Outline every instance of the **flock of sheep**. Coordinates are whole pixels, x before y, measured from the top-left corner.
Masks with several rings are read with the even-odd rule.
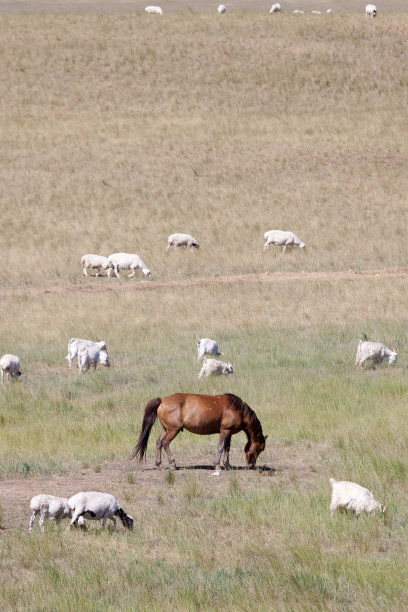
[[[377,10],[376,5],[372,4],[367,4],[365,7],[365,12],[366,16],[373,18],[377,15]],[[161,7],[153,5],[145,6],[145,12],[149,14],[154,14],[163,15],[163,11]],[[269,11],[269,14],[278,13],[282,11],[281,3],[273,3]],[[224,4],[220,4],[217,9],[218,14],[223,14],[227,12],[227,8]],[[298,15],[304,14],[304,11],[297,9],[293,10],[293,14]],[[327,14],[333,14],[334,12],[333,8],[328,8],[326,11]],[[313,14],[320,15],[322,11],[316,10],[312,10],[311,13]]]
[[[110,519],[116,528],[116,515],[125,527],[133,531],[133,518],[123,510],[113,495],[107,493],[97,492],[80,492],[68,499],[46,494],[40,494],[33,497],[30,502],[30,506],[32,513],[29,524],[29,532],[32,531],[34,522],[37,516],[39,516],[39,524],[41,531],[44,531],[44,520],[47,518],[55,521],[57,526],[62,518],[71,518],[70,528],[78,526],[82,528],[86,528],[84,519],[93,520],[102,520],[102,529],[104,529],[107,519]]]
[[[68,499],[45,494],[40,494],[33,497],[30,502],[30,507],[32,511],[28,531],[32,531],[35,519],[38,515],[40,529],[44,532],[44,519],[54,520],[57,526],[62,518],[71,518],[69,529],[79,525],[82,529],[86,529],[85,519],[90,520],[102,520],[102,529],[104,529],[108,518],[116,528],[116,516],[120,519],[125,528],[133,531],[133,519],[121,507],[113,495],[100,492],[80,492]],[[376,501],[371,491],[354,482],[344,481],[337,481],[330,477],[330,483],[332,490],[331,500],[329,508],[332,517],[337,508],[343,511],[353,511],[358,518],[363,512],[371,513],[379,510],[383,515],[386,509],[380,502]]]

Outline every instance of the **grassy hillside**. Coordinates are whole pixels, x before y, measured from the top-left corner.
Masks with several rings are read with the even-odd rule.
[[[407,16],[389,15],[373,22],[362,15],[306,16],[300,21],[285,13],[274,20],[255,14],[228,14],[228,20],[186,11],[151,20],[142,15],[39,15],[1,16],[0,124],[2,197],[0,351],[19,354],[23,373],[18,383],[0,388],[0,605],[7,610],[160,610],[166,605],[176,610],[357,610],[403,610],[406,606],[407,520],[407,277],[271,284],[260,282],[153,288],[156,281],[258,272],[379,268],[406,266],[407,188]],[[146,466],[126,460],[138,436],[146,401],[177,391],[238,394],[255,410],[269,439],[255,472],[245,470],[243,433],[232,438],[231,461],[237,469],[210,476],[218,438],[181,433],[171,445],[181,470],[153,468],[157,424],[152,430]],[[42,492],[68,496],[85,487],[113,492],[135,520],[135,533],[101,531],[93,524],[86,533],[48,529],[27,535],[30,496]],[[115,290],[136,284],[140,279],[83,278],[79,261],[85,252],[108,253],[121,250],[137,252],[152,269],[151,291]],[[329,516],[329,476],[367,485],[387,508],[385,517]],[[73,336],[106,340],[113,366],[80,377],[65,361],[67,339]],[[235,373],[227,378],[200,381],[195,343],[198,336],[215,337]],[[361,337],[380,340],[398,351],[398,365],[360,372],[353,368],[357,341]],[[294,230],[307,244],[306,251],[263,250],[263,232],[274,227]],[[165,252],[168,233],[190,231],[202,243],[199,252]],[[45,291],[60,285],[60,295]]]

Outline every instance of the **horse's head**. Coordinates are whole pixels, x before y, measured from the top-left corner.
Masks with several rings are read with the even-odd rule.
[[[245,451],[247,464],[253,467],[255,466],[257,458],[261,452],[265,450],[265,442],[268,436],[268,435],[264,436],[261,434],[258,440],[254,441],[248,441],[245,447]]]

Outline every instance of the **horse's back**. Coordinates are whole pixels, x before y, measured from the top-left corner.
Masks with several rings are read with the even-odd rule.
[[[163,397],[157,414],[160,420],[165,427],[177,426],[185,429],[193,433],[204,435],[218,433],[226,419],[234,429],[241,427],[241,419],[239,415],[231,406],[227,395],[212,395],[181,393],[176,393],[169,396]]]

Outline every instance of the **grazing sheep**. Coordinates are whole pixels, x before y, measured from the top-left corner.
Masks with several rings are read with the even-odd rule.
[[[264,236],[265,241],[264,249],[268,249],[270,244],[278,245],[279,246],[283,246],[283,254],[287,247],[297,246],[302,249],[305,249],[306,245],[291,231],[274,230],[270,230],[266,232],[265,231]]]
[[[108,259],[111,264],[117,278],[120,278],[119,273],[119,269],[130,269],[132,273],[128,275],[129,278],[135,276],[135,271],[140,268],[144,274],[149,278],[151,277],[151,272],[146,265],[137,254],[120,253],[116,253],[109,256]],[[108,271],[108,276],[110,276],[111,268]]]
[[[271,9],[270,7],[269,14],[270,14],[278,12],[281,12],[281,7],[280,3],[274,3],[276,4],[272,4]]]
[[[1,375],[2,379],[2,383],[4,383],[4,373],[6,373],[8,383],[10,380],[10,376],[12,380],[14,380],[21,375],[20,368],[20,361],[18,357],[14,355],[10,354],[6,354],[1,357],[0,362]]]
[[[366,17],[369,16],[372,18],[376,17],[377,13],[377,9],[376,5],[372,4],[367,4],[365,7],[365,13]]]
[[[68,366],[71,367],[73,358],[78,355],[79,348],[82,346],[98,346],[100,351],[106,351],[106,360],[109,360],[109,357],[107,353],[107,349],[105,341],[95,342],[95,341],[78,338],[71,338],[68,342],[68,353],[66,357],[68,361]]]
[[[379,342],[365,341],[359,340],[357,349],[355,365],[358,366],[362,369],[365,362],[371,360],[373,365],[373,369],[387,357],[390,365],[396,362],[397,358],[397,352],[389,350],[384,344]]]
[[[72,512],[72,519],[70,524],[70,528],[77,525],[80,518],[95,520],[102,520],[102,529],[104,529],[108,517],[113,523],[116,528],[116,521],[115,516],[119,517],[123,525],[128,529],[133,530],[133,520],[131,516],[126,514],[120,506],[114,496],[110,494],[98,492],[79,492],[68,500],[69,506]]]
[[[163,11],[161,7],[159,6],[155,6],[151,5],[146,7],[145,8],[145,12],[149,14],[155,14],[162,15],[163,13]]]
[[[363,512],[371,513],[377,509],[383,514],[387,508],[375,500],[373,494],[368,489],[353,482],[343,481],[337,481],[330,477],[330,482],[332,489],[332,494],[330,506],[330,511],[331,517],[337,508],[353,511],[357,517]]]
[[[71,517],[71,510],[69,506],[68,499],[46,494],[40,494],[33,497],[30,502],[30,507],[33,512],[30,519],[28,532],[31,532],[33,527],[34,521],[38,514],[40,515],[39,524],[40,528],[44,533],[44,521],[47,517],[52,520],[54,519],[57,526],[62,518]]]
[[[219,351],[217,342],[209,338],[203,338],[201,339],[197,339],[198,361],[205,355],[221,356],[222,352]]]
[[[304,11],[296,9],[294,11],[293,9],[293,14],[296,15],[303,15],[304,13]]]
[[[103,348],[105,345],[104,341],[93,345],[80,345],[78,352],[78,365],[81,375],[84,368],[85,373],[89,370],[91,365],[92,365],[95,372],[98,362],[99,362],[106,367],[110,367],[108,352]]]
[[[217,9],[218,14],[222,14],[226,12],[227,9],[225,5],[221,4],[220,4]]]
[[[87,276],[87,269],[96,269],[97,271],[96,276],[98,276],[101,270],[106,270],[111,267],[111,265],[107,257],[102,256],[93,254],[87,254],[82,256],[81,263],[84,267],[83,268],[83,272],[84,276]]]
[[[179,233],[175,233],[168,236],[168,242],[166,250],[169,250],[171,246],[177,247],[181,247],[198,248],[200,246],[198,242],[194,237],[189,234]]]
[[[334,14],[334,9],[330,8],[329,7],[326,11],[327,14]]]
[[[225,374],[233,374],[233,367],[231,363],[227,363],[214,359],[210,359],[204,358],[203,366],[199,374],[198,379],[200,379],[204,376],[208,377],[211,376],[217,376]]]
[[[312,10],[311,13],[314,14],[320,15],[321,13],[321,11],[317,10]]]

